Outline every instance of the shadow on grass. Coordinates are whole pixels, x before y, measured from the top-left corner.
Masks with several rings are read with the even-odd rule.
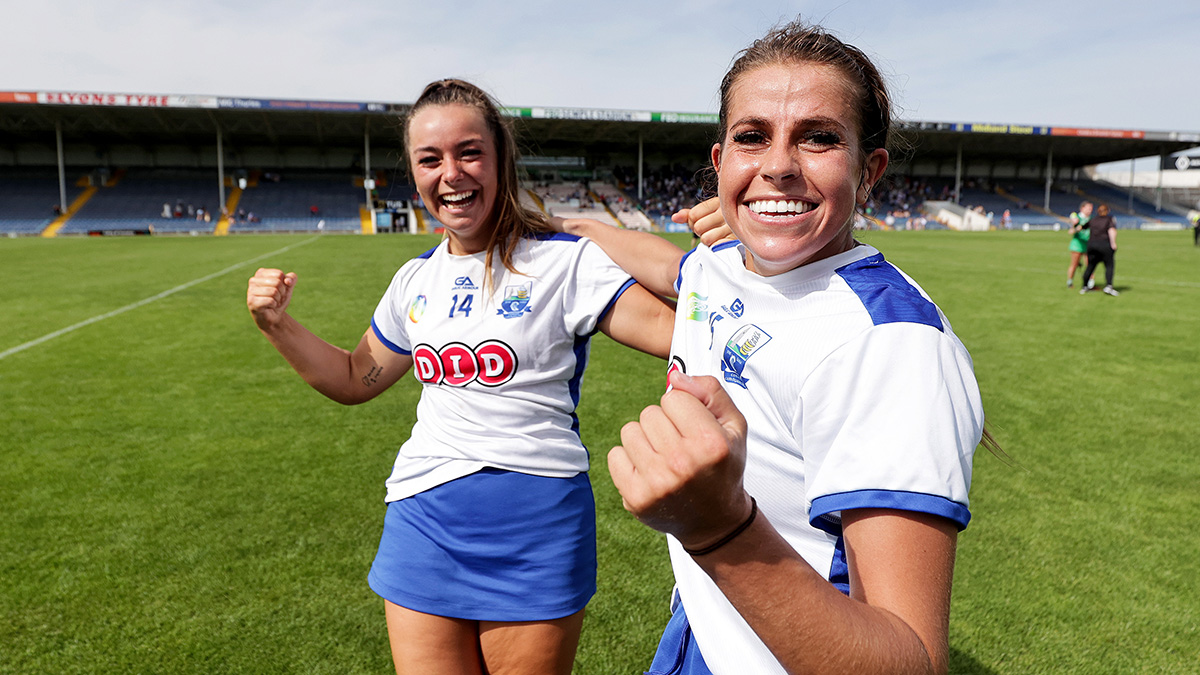
[[[949,655],[949,671],[950,675],[997,675],[996,671],[981,663],[967,653],[951,647]]]

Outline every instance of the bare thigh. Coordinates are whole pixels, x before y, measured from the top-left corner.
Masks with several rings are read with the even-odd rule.
[[[427,614],[404,608],[385,600],[385,611],[392,656],[397,675],[482,675],[479,641],[479,622]]]
[[[584,610],[560,619],[537,622],[482,622],[431,615],[404,608],[385,600],[385,612],[394,665],[398,675],[569,675],[573,666],[582,626]]]
[[[573,666],[582,626],[584,609],[576,613],[560,619],[534,622],[480,622],[479,641],[488,675],[569,675]]]

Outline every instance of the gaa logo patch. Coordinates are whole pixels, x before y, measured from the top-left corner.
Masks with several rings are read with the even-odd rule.
[[[738,329],[725,345],[722,361],[722,370],[725,381],[735,384],[745,389],[749,380],[743,376],[744,370],[748,359],[772,339],[770,335],[760,328],[752,324],[748,324]]]
[[[473,349],[461,343],[450,343],[437,350],[426,344],[417,345],[413,350],[414,374],[419,381],[428,384],[462,387],[474,382],[489,387],[502,385],[513,378],[518,364],[517,355],[511,347],[499,340],[489,340],[479,344]]]
[[[500,308],[496,313],[507,319],[518,318],[533,310],[528,306],[531,299],[532,282],[520,285],[512,285],[506,286],[504,298],[500,301]]]

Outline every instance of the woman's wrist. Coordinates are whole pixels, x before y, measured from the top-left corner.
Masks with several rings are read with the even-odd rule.
[[[756,501],[753,497],[750,497],[750,511],[748,516],[743,520],[733,529],[715,541],[703,546],[692,548],[687,546],[683,546],[685,552],[694,557],[699,556],[703,556],[714,552],[732,541],[752,525],[758,514],[758,509]]]

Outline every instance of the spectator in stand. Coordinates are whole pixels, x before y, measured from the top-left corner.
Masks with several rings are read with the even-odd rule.
[[[1091,219],[1088,224],[1089,235],[1087,245],[1088,263],[1084,273],[1084,279],[1091,279],[1097,265],[1101,263],[1105,264],[1106,284],[1102,292],[1112,296],[1120,295],[1113,286],[1115,258],[1115,253],[1117,249],[1117,229],[1115,219],[1111,214],[1107,204],[1102,204],[1097,208],[1096,216]],[[1081,289],[1080,294],[1086,293],[1090,289],[1090,285]]]

